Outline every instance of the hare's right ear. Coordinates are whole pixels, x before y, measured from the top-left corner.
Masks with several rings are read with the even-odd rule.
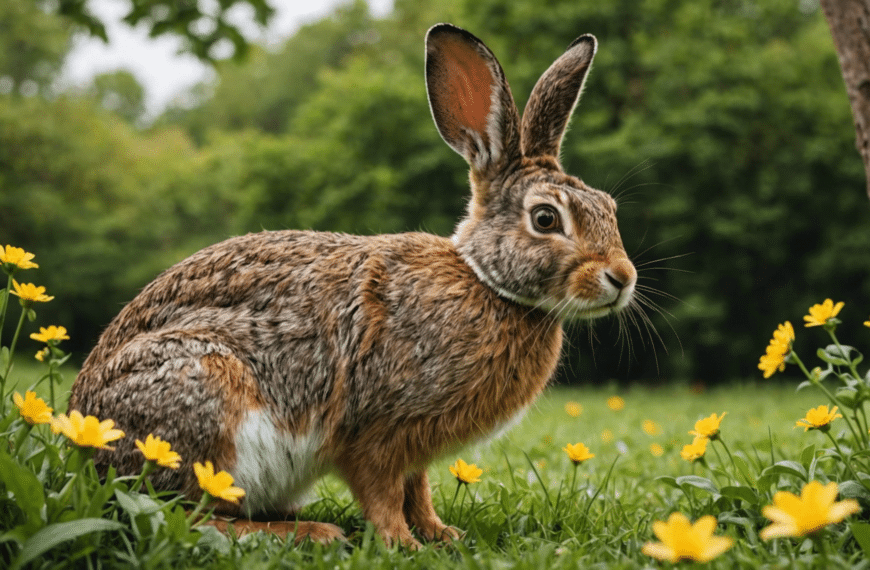
[[[494,55],[479,39],[464,30],[448,24],[437,24],[429,30],[426,40],[426,82],[431,111],[438,130],[445,142],[466,159],[472,169],[482,174],[487,172],[494,174],[509,164],[520,159],[519,115],[503,72]]]

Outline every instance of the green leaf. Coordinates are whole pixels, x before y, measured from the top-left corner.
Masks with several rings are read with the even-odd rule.
[[[720,492],[722,496],[732,499],[739,499],[747,502],[753,504],[757,503],[759,499],[758,494],[752,488],[744,486],[726,486],[721,489]]]
[[[24,526],[27,534],[35,532],[43,525],[42,510],[45,504],[45,496],[43,487],[34,473],[18,464],[14,459],[4,452],[0,454],[0,478],[20,509],[25,513],[26,519]]]
[[[839,483],[838,488],[838,492],[841,498],[847,499],[849,498],[861,500],[863,502],[870,502],[870,491],[864,485],[857,481],[851,480]]]
[[[733,458],[735,464],[737,468],[743,476],[750,484],[754,486],[758,483],[755,475],[745,458],[738,455],[734,455]]]
[[[801,464],[794,461],[784,460],[766,468],[762,471],[762,475],[774,474],[779,475],[789,475],[796,476],[806,481],[807,479],[807,471]]]
[[[800,456],[800,463],[808,469],[812,462],[815,457],[816,448],[815,444],[811,444],[803,449]]]
[[[850,524],[853,536],[861,547],[866,557],[870,557],[870,523],[854,522]]]
[[[57,523],[46,526],[27,540],[23,546],[18,556],[13,562],[9,570],[18,570],[44,553],[62,543],[91,533],[113,531],[123,529],[124,525],[116,521],[97,518],[85,518],[62,523]]]
[[[848,361],[842,358],[839,350],[835,345],[829,345],[828,349],[833,346],[836,351],[833,355],[826,349],[817,349],[817,356],[824,361],[835,366],[844,366],[848,365]]]
[[[715,495],[719,493],[719,490],[711,480],[703,477],[692,475],[676,477],[676,483],[681,487],[684,485],[692,486],[708,492]]]

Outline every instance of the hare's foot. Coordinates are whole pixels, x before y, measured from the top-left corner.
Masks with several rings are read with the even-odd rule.
[[[405,492],[403,510],[408,524],[416,528],[417,533],[430,542],[435,540],[448,542],[460,538],[461,532],[457,529],[444,524],[435,511],[432,503],[430,486],[425,469],[406,476],[404,488]]]
[[[239,519],[218,517],[203,523],[217,528],[221,532],[227,534],[231,526],[236,536],[240,537],[253,532],[261,531],[279,536],[284,539],[293,534],[295,545],[307,539],[325,544],[338,540],[346,541],[343,531],[337,526],[329,523],[302,521],[258,521],[246,519]]]

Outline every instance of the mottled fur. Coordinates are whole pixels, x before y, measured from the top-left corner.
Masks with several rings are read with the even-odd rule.
[[[505,426],[535,399],[555,371],[562,344],[561,319],[593,318],[620,310],[631,300],[636,274],[621,245],[613,199],[561,171],[558,147],[595,52],[595,39],[582,35],[535,86],[522,125],[500,65],[482,42],[463,30],[442,23],[427,34],[427,84],[433,116],[441,134],[471,165],[472,200],[452,239],[417,233],[365,237],[302,231],[265,232],[233,238],[200,251],[160,275],[115,317],[82,367],[73,389],[69,408],[115,421],[127,434],[112,452],[99,452],[95,459],[102,467],[111,462],[121,474],[139,473],[142,461],[132,442],[152,432],[171,442],[184,459],[180,470],[157,470],[152,476],[155,487],[180,490],[195,499],[199,494],[191,463],[206,460],[252,483],[253,493],[238,506],[221,504],[224,514],[279,518],[278,522],[242,525],[327,540],[342,536],[337,526],[315,523],[279,522],[294,513],[296,497],[319,475],[332,470],[343,478],[384,540],[414,545],[411,527],[426,539],[456,538],[456,531],[445,526],[433,510],[425,467],[432,459]],[[559,231],[540,231],[531,212],[546,204],[560,219]],[[279,470],[287,468],[287,497],[274,498],[266,491],[283,488]],[[279,450],[276,457],[256,457],[266,449]]]

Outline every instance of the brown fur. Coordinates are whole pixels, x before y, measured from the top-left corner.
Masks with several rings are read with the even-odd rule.
[[[340,529],[324,523],[291,522],[297,497],[316,477],[332,469],[346,481],[366,516],[386,541],[416,546],[412,528],[425,540],[458,538],[459,532],[446,526],[434,511],[425,467],[431,460],[504,427],[540,394],[557,366],[562,343],[562,319],[593,318],[618,311],[630,302],[637,274],[621,247],[614,200],[562,171],[558,158],[559,144],[594,54],[595,39],[584,35],[540,78],[521,122],[503,72],[491,52],[473,35],[448,25],[438,25],[427,36],[427,83],[434,121],[446,142],[469,161],[473,200],[452,239],[417,233],[365,237],[301,231],[264,232],[234,238],[200,251],[160,275],[115,317],[82,367],[73,389],[69,407],[115,421],[127,434],[114,451],[95,456],[102,469],[110,462],[123,474],[139,473],[142,460],[132,443],[152,432],[171,442],[183,458],[181,470],[158,470],[151,478],[156,487],[180,490],[195,500],[200,494],[191,463],[209,460],[251,486],[241,505],[218,505],[228,515],[276,519],[268,522],[234,521],[238,532],[262,529],[325,541],[341,537]],[[537,228],[533,212],[544,204],[560,219],[556,232]],[[226,519],[212,523],[226,530]]]

